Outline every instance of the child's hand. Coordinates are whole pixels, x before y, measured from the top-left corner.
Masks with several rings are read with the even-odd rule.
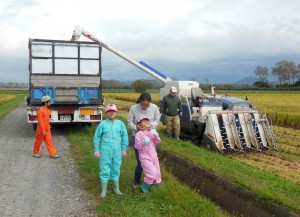
[[[122,157],[127,157],[127,155],[126,151],[122,151],[121,154],[122,152]]]
[[[145,136],[142,141],[143,146],[144,145],[150,142],[150,138],[146,136]]]
[[[99,159],[101,155],[101,153],[99,152],[95,152],[94,155],[97,159]]]
[[[154,135],[158,134],[156,130],[157,129],[151,129],[151,134]]]

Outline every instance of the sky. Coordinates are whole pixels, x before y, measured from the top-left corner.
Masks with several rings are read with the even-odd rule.
[[[153,0],[149,1],[135,0],[87,0],[83,1],[65,0],[1,0],[0,9],[0,82],[28,82],[28,38],[70,40],[75,26],[79,25],[95,36],[134,60],[145,62],[174,80],[190,80],[195,79],[202,83],[233,83],[245,77],[255,76],[254,71],[258,65],[267,67],[271,70],[279,60],[288,60],[300,65],[300,0],[177,0]],[[104,80],[114,79],[124,81],[142,79],[152,79],[154,78],[107,50],[103,49],[102,56],[102,74]],[[80,40],[89,41],[86,37],[81,36]]]

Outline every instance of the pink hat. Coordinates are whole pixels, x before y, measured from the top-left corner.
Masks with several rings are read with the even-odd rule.
[[[117,112],[118,110],[115,104],[108,104],[106,107],[105,112],[112,111],[113,111]]]
[[[149,122],[149,118],[148,118],[144,116],[144,117],[139,118],[137,124],[139,124],[143,121],[141,120],[148,120]]]

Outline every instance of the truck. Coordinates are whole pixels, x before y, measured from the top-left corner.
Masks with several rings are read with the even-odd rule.
[[[278,151],[274,132],[271,121],[266,114],[261,115],[247,99],[241,99],[233,97],[227,95],[223,96],[215,94],[213,84],[211,87],[211,94],[205,94],[202,90],[198,81],[174,81],[169,77],[142,61],[137,62],[113,47],[108,45],[102,40],[93,35],[80,26],[76,26],[73,32],[72,39],[76,41],[82,35],[97,43],[113,53],[127,61],[145,72],[161,81],[165,85],[160,90],[160,100],[169,93],[171,87],[176,87],[180,98],[183,110],[182,115],[180,118],[181,131],[194,138],[195,136],[200,140],[200,145],[223,153],[228,152],[241,152],[245,153],[252,150],[257,151],[263,151],[272,148]],[[162,116],[162,123],[164,123],[164,116]]]
[[[69,123],[79,124],[82,126],[91,126],[92,123],[102,122],[103,106],[104,100],[102,96],[101,58],[102,48],[98,43],[87,41],[53,40],[46,39],[29,39],[28,45],[29,51],[29,94],[26,98],[27,110],[27,122],[33,124],[33,128],[36,129],[37,123],[37,111],[42,104],[40,100],[42,96],[47,95],[51,97],[51,108],[52,112],[50,120],[52,124],[71,124]]]

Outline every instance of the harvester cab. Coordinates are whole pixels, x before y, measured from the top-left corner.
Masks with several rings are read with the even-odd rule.
[[[182,104],[183,112],[181,119],[181,131],[193,136],[199,137],[202,145],[221,152],[234,151],[240,151],[244,152],[250,150],[256,150],[261,151],[271,147],[277,149],[273,128],[271,123],[266,115],[260,115],[248,100],[227,96],[216,95],[214,91],[215,87],[211,86],[212,94],[204,94],[197,81],[172,81],[172,79],[143,62],[138,62],[130,58],[116,49],[108,45],[104,42],[83,29],[82,27],[76,26],[71,40],[78,40],[81,34],[93,41],[98,42],[101,46],[134,65],[145,72],[156,78],[165,84],[160,90],[160,101],[167,94],[172,86],[176,87]],[[161,121],[164,123],[164,116]]]

